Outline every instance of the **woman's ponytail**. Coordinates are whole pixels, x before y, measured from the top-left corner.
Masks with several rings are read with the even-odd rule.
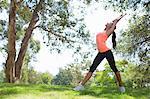
[[[116,34],[113,30],[112,36],[112,40],[114,50],[116,47]],[[106,30],[106,29],[107,28],[103,29]],[[116,25],[115,28],[116,30]]]
[[[113,48],[115,49],[116,47],[116,34],[117,33],[113,32],[112,37]]]

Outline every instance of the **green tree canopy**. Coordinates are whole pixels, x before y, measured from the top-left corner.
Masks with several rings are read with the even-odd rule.
[[[8,82],[13,82],[15,78],[15,79],[19,79],[23,62],[24,57],[26,52],[28,48],[32,48],[33,53],[34,52],[38,52],[39,48],[40,49],[38,41],[31,40],[32,37],[32,34],[37,33],[35,29],[39,29],[42,34],[46,44],[50,47],[50,51],[56,50],[59,52],[65,48],[72,48],[76,47],[75,50],[84,43],[88,43],[89,32],[87,30],[86,32],[86,27],[84,23],[83,24],[84,16],[84,8],[79,5],[76,7],[80,8],[78,9],[78,13],[80,13],[80,17],[79,14],[77,17],[77,13],[74,10],[75,5],[71,4],[75,1],[69,1],[63,0],[59,1],[51,0],[30,0],[22,1],[24,0],[16,1],[18,0],[13,0],[9,2],[5,0],[5,2],[1,2],[2,8],[1,6],[2,11],[6,10],[7,12],[9,9],[9,19],[3,21],[2,19],[1,23],[6,23],[1,26],[1,31],[4,26],[6,26],[5,31],[6,32],[2,31],[2,37],[8,39],[8,45],[6,44],[9,47],[5,49],[8,54],[8,57],[7,57],[5,69],[6,77]],[[15,74],[11,72],[14,67],[15,69]],[[34,44],[38,46],[34,48]],[[13,76],[14,74],[15,76],[14,78]],[[84,3],[83,4],[85,7]],[[27,46],[29,45],[30,47]],[[18,48],[17,50],[15,49]]]

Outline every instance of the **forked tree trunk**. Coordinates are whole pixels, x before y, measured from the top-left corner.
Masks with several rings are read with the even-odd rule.
[[[24,37],[22,42],[20,50],[18,56],[17,60],[15,64],[15,74],[16,80],[19,80],[20,79],[21,71],[22,66],[26,51],[27,51],[28,44],[32,34],[32,32],[36,23],[38,22],[36,20],[35,22],[35,17],[38,17],[35,15],[34,14],[28,28],[27,29]]]
[[[31,37],[33,31],[37,22],[39,19],[37,18],[39,18],[37,13],[42,9],[42,4],[44,4],[44,0],[40,0],[39,5],[38,3],[34,11],[29,25],[27,29],[21,45],[21,48],[18,55],[17,60],[15,64],[15,73],[16,81],[19,81],[20,79],[21,71],[23,63],[24,57],[25,57],[25,53],[26,53],[29,41]]]
[[[16,33],[16,24],[15,26],[16,22],[16,11],[15,0],[11,0],[10,6],[9,17],[8,33],[8,49],[7,53],[8,51],[8,56],[6,62],[5,68],[6,82],[12,83],[13,81],[14,83],[14,71],[15,63],[16,51],[15,47]]]
[[[10,6],[9,19],[8,36],[8,56],[6,62],[5,68],[6,82],[13,83],[19,80],[20,80],[21,70],[22,66],[26,51],[27,51],[27,47],[28,47],[29,40],[31,37],[33,31],[37,22],[39,20],[38,18],[38,14],[37,14],[41,9],[42,11],[42,4],[44,4],[44,0],[40,0],[36,7],[34,11],[29,25],[27,29],[24,37],[22,41],[21,47],[16,61],[15,63],[16,53],[15,45],[16,37],[16,25],[15,27],[16,21],[16,2],[15,0],[11,0]]]

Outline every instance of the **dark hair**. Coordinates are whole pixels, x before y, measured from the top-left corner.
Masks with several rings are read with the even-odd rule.
[[[113,30],[112,36],[112,40],[114,50],[116,47],[116,34]],[[106,29],[107,28],[103,29],[106,30]],[[116,30],[116,25],[115,28]]]
[[[114,31],[112,34],[112,39],[113,47],[115,50],[116,46],[116,33]]]

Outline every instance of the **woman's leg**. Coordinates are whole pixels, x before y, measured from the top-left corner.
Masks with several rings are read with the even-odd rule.
[[[90,79],[93,73],[94,72],[88,72],[84,78],[83,81],[82,80],[80,84],[84,86],[86,82]]]
[[[120,73],[118,70],[116,73],[115,71],[115,73],[119,86],[123,86],[123,85]]]
[[[82,85],[86,85],[85,84],[91,77],[93,73],[96,69],[97,67],[100,63],[105,57],[105,55],[104,54],[99,52],[95,58],[92,65],[91,66],[89,71],[85,77],[84,76],[83,82],[82,80],[80,84]]]
[[[111,50],[109,50],[106,54],[106,58],[111,68],[115,74],[118,82],[119,86],[123,86],[122,80],[120,74],[120,73],[116,67],[114,58],[113,54]]]

